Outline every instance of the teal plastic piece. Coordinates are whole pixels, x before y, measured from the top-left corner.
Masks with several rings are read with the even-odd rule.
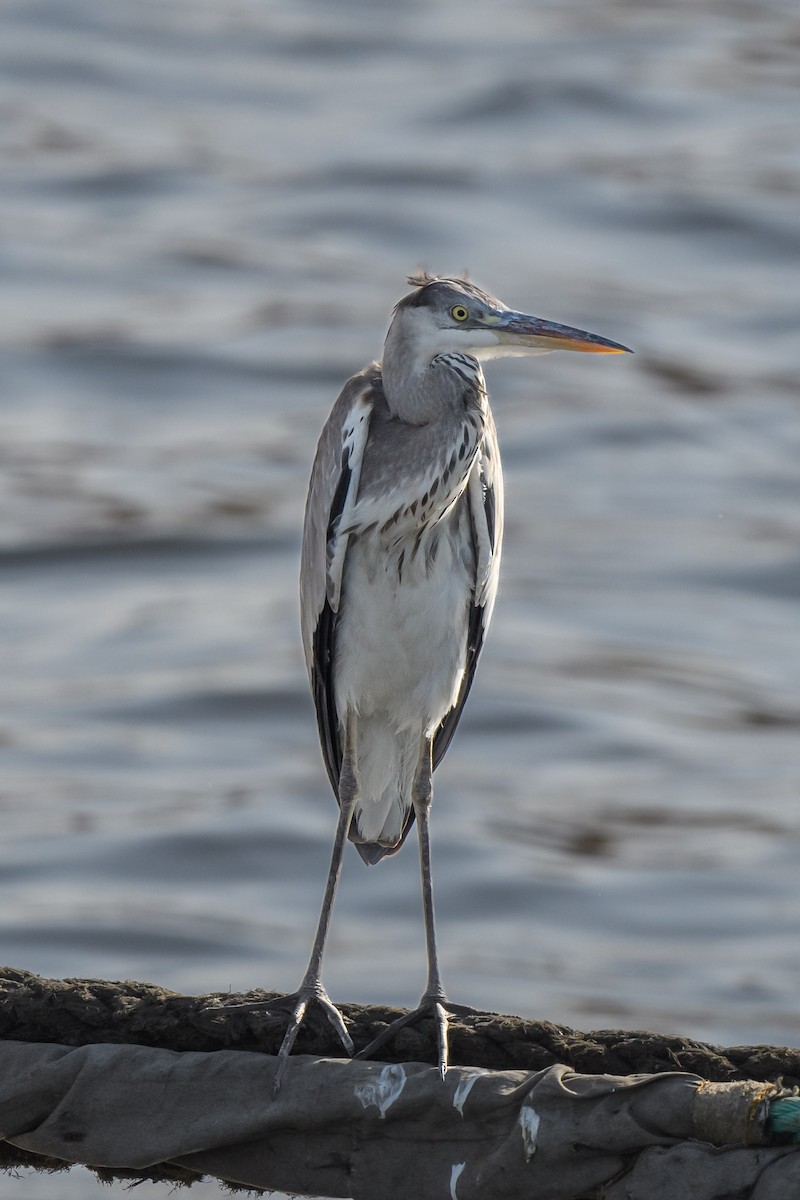
[[[794,1142],[800,1142],[800,1095],[776,1100],[770,1104],[767,1126],[769,1132],[779,1134],[792,1134]]]

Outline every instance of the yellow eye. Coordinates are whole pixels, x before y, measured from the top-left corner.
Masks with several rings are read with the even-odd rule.
[[[469,311],[464,305],[455,305],[450,311],[453,318],[458,322],[463,322],[467,320],[469,316]]]

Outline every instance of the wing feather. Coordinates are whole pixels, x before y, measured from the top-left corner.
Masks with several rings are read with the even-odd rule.
[[[487,414],[484,442],[470,475],[466,496],[469,507],[475,568],[475,588],[468,618],[466,660],[464,674],[455,705],[444,717],[433,738],[433,764],[434,770],[444,757],[454,734],[470,691],[494,605],[498,586],[503,528],[503,480],[495,427],[490,410]]]
[[[368,438],[374,386],[379,379],[379,369],[373,364],[348,381],[333,408],[320,437],[313,465],[305,513],[300,578],[301,622],[304,651],[316,712],[323,757],[332,787],[337,797],[342,754],[338,715],[335,702],[334,675],[335,636],[343,575],[349,538],[349,518],[356,503],[365,446]]]

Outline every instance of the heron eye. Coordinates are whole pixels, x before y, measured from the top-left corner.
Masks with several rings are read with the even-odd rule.
[[[458,322],[463,322],[467,320],[469,316],[469,311],[464,305],[456,305],[451,310],[451,316]]]

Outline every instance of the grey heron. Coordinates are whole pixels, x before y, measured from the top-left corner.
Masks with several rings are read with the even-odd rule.
[[[468,280],[419,274],[408,279],[414,289],[395,307],[381,361],[372,363],[346,382],[321,434],[312,471],[305,514],[300,587],[302,636],[324,760],[340,808],[327,883],[307,972],[291,1003],[289,1024],[280,1049],[276,1090],[309,1004],[321,1005],[348,1054],[356,1052],[342,1016],[322,986],[321,967],[346,840],[351,840],[367,865],[398,851],[417,819],[428,969],[427,984],[418,1008],[393,1024],[362,1053],[371,1053],[400,1027],[428,1013],[434,1016],[441,1076],[447,1068],[448,1001],[441,978],[435,937],[429,830],[433,773],[449,746],[471,686],[497,592],[503,524],[501,457],[480,362],[500,356],[539,354],[558,349],[607,353],[627,352],[626,347],[593,334],[516,312]]]

